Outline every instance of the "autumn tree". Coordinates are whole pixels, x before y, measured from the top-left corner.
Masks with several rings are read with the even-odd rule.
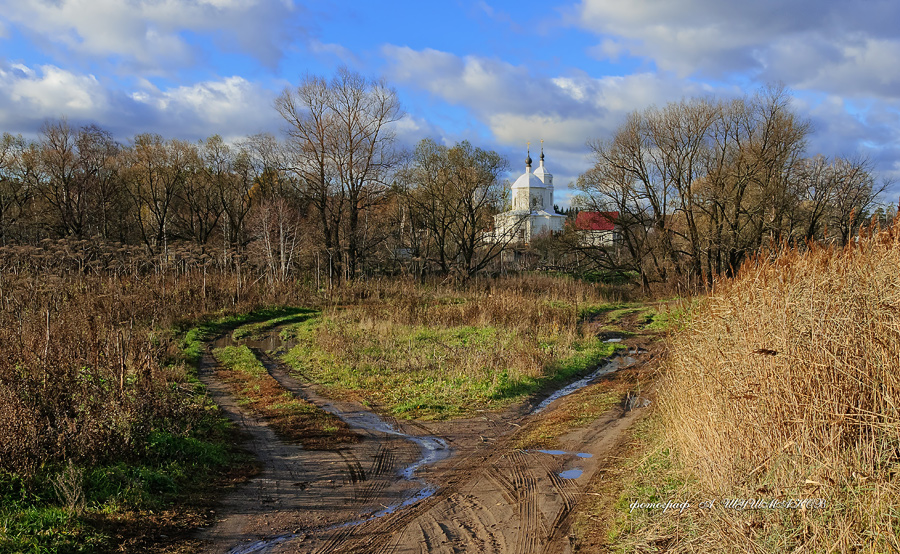
[[[29,147],[26,141],[20,136],[14,136],[8,133],[4,133],[0,142],[0,246],[6,245],[9,240],[21,237],[21,232],[17,233],[16,230],[28,214],[32,191],[28,184],[34,172],[33,164],[29,164],[27,154]]]
[[[409,233],[415,254],[434,261],[444,273],[456,272],[467,278],[482,270],[499,256],[511,237],[498,241],[493,238],[493,216],[502,207],[503,187],[499,177],[508,169],[508,161],[496,152],[482,149],[464,141],[451,147],[440,145],[429,138],[418,143],[405,176],[407,187],[404,195],[409,215]]]
[[[803,150],[810,125],[792,112],[787,92],[777,87],[764,89],[755,95],[727,102],[704,99],[693,99],[632,113],[611,139],[590,141],[596,165],[578,179],[582,204],[591,209],[618,212],[622,248],[627,252],[625,265],[641,274],[642,281],[676,279],[691,283],[721,273],[733,273],[743,260],[767,239],[780,239],[791,218],[796,196],[793,170]],[[621,264],[623,259],[613,260],[607,255],[610,266]]]
[[[153,134],[142,134],[136,136],[132,144],[123,157],[125,178],[129,195],[134,207],[138,230],[142,241],[151,253],[167,253],[168,241],[173,232],[172,225],[177,201],[185,186],[193,163],[197,156],[195,147],[189,143],[177,140],[164,140],[161,136]]]

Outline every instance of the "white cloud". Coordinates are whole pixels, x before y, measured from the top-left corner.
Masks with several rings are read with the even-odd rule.
[[[561,195],[566,185],[589,167],[587,139],[612,137],[628,113],[684,98],[704,96],[739,97],[747,92],[737,85],[711,85],[679,78],[670,73],[641,73],[624,76],[594,77],[578,70],[555,76],[534,75],[526,68],[497,60],[468,56],[462,57],[434,50],[415,50],[405,47],[387,46],[382,50],[387,60],[387,75],[390,80],[407,87],[424,91],[434,98],[463,108],[487,127],[499,147],[513,162],[513,173],[518,172],[526,141],[531,141],[534,148],[544,138],[550,170],[558,174],[556,182]],[[869,156],[882,177],[900,176],[900,101],[871,100],[865,105],[853,105],[838,95],[803,95],[793,104],[797,113],[812,120],[815,129],[810,138],[810,154]],[[866,71],[890,57],[890,40],[877,45],[861,39],[856,43],[855,64],[833,64],[825,69],[813,67],[801,77],[811,82],[818,79],[860,79],[868,75],[890,87],[890,78]],[[807,56],[850,56],[842,51],[825,52],[812,45],[809,53],[793,52],[796,60]]]
[[[679,99],[684,96],[703,92],[700,86],[648,73],[619,77],[594,78],[582,72],[572,72],[566,76],[548,77],[532,75],[527,68],[492,59],[473,56],[459,57],[449,53],[428,49],[419,51],[406,47],[386,46],[383,51],[388,59],[388,76],[390,80],[421,89],[449,103],[467,107],[486,124],[500,141],[507,144],[523,142],[524,132],[536,133],[572,147],[583,145],[588,138],[614,129],[628,112],[656,103]]]
[[[291,40],[291,14],[294,10],[292,3],[275,0],[96,0],[40,0],[25,2],[17,0],[0,0],[1,18],[37,36],[43,41],[60,45],[72,52],[92,59],[110,56],[139,69],[158,72],[191,64],[197,55],[196,48],[183,37],[184,32],[206,33],[218,39],[221,48],[247,52],[266,65],[275,66],[281,58],[283,45]]]
[[[625,53],[653,60],[659,68],[681,76],[700,75],[721,78],[738,73],[748,74],[761,81],[782,81],[795,88],[807,88],[852,95],[900,98],[900,67],[895,62],[900,52],[900,39],[892,22],[900,21],[900,4],[887,0],[877,0],[855,7],[833,0],[802,0],[785,3],[780,0],[760,0],[753,2],[722,2],[718,0],[637,0],[630,2],[615,0],[582,0],[569,18],[571,23],[598,33],[599,44],[589,52],[597,57],[615,59]]]
[[[93,75],[78,75],[50,65],[41,66],[36,70],[18,63],[7,67],[0,66],[0,93],[10,109],[7,115],[19,118],[26,114],[44,114],[43,117],[59,117],[63,115],[74,117],[89,117],[98,112],[105,103],[106,93],[103,87]]]
[[[645,73],[622,77],[595,78],[577,70],[561,76],[534,76],[527,68],[492,59],[469,56],[461,57],[445,52],[428,49],[418,51],[406,47],[386,46],[382,49],[387,59],[387,76],[390,81],[427,92],[434,97],[465,109],[488,128],[499,148],[511,161],[513,175],[522,171],[526,142],[531,141],[533,155],[538,152],[540,139],[544,139],[548,167],[555,176],[557,200],[567,204],[570,194],[567,185],[589,168],[587,140],[611,136],[630,111],[688,96],[709,93],[705,87],[668,77]],[[740,94],[736,89],[727,89],[726,94]]]
[[[44,120],[65,117],[77,124],[93,122],[111,130],[121,141],[138,133],[155,132],[167,137],[195,140],[217,133],[229,140],[262,131],[277,132],[280,124],[272,104],[274,93],[240,77],[232,77],[162,90],[145,81],[138,81],[139,89],[129,92],[109,90],[95,76],[74,73],[51,65],[45,65],[32,68],[21,64],[4,65],[0,62],[0,131],[32,135]]]
[[[131,96],[135,101],[149,107],[156,112],[157,125],[167,130],[161,133],[168,135],[172,133],[167,129],[177,129],[179,133],[200,137],[218,133],[229,138],[256,133],[263,130],[274,131],[278,123],[273,104],[274,94],[240,77],[233,76],[219,81],[208,81],[161,91],[139,91]]]
[[[335,58],[343,64],[355,67],[362,67],[363,65],[360,59],[349,49],[340,44],[332,43],[324,43],[314,38],[309,40],[307,45],[310,51],[315,54],[331,56]]]

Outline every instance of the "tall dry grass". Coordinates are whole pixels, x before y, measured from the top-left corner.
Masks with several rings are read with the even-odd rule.
[[[143,273],[87,272],[58,265],[52,270],[26,265],[0,272],[0,469],[26,475],[43,465],[64,460],[85,464],[124,460],[140,455],[146,439],[152,431],[187,432],[207,416],[202,402],[193,394],[188,368],[176,362],[178,347],[173,328],[180,322],[195,321],[210,314],[241,313],[263,306],[301,298],[294,292],[247,282],[234,272],[224,271],[209,272],[197,269]]]
[[[900,225],[872,233],[844,249],[814,246],[805,251],[789,250],[775,257],[761,257],[746,264],[734,280],[717,282],[716,291],[691,316],[688,326],[673,338],[660,400],[662,419],[681,462],[707,496],[733,498],[823,497],[829,499],[829,509],[818,513],[771,514],[734,512],[699,522],[712,541],[730,537],[738,548],[756,550],[766,540],[783,552],[802,545],[809,551],[878,551],[898,547],[897,510],[900,494],[897,477],[900,466]],[[747,518],[760,521],[758,530],[748,529]],[[783,533],[782,542],[772,543],[771,533]]]

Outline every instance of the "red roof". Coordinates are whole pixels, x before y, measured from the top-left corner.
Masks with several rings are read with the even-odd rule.
[[[619,212],[615,211],[611,212],[591,212],[583,211],[577,213],[575,223],[576,229],[580,230],[603,231],[613,231],[615,228],[615,222],[619,216]]]

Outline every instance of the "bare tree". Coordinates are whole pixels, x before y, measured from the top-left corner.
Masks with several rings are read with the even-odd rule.
[[[27,214],[32,193],[32,189],[28,184],[34,174],[34,166],[28,163],[27,153],[29,146],[22,137],[4,133],[0,142],[0,245],[4,245],[16,236],[15,230]]]
[[[296,89],[286,89],[276,101],[275,107],[288,124],[287,131],[291,170],[297,177],[302,193],[315,207],[319,215],[324,248],[332,267],[341,265],[347,278],[355,276],[362,253],[361,215],[381,202],[389,189],[388,176],[400,158],[394,147],[392,124],[404,116],[394,91],[382,82],[369,80],[344,68],[330,81],[308,75]]]
[[[672,277],[691,283],[722,273],[733,273],[751,251],[758,249],[766,237],[780,239],[792,222],[796,195],[793,172],[810,126],[791,112],[789,98],[782,88],[772,87],[761,91],[755,96],[726,103],[703,99],[672,103],[661,109],[652,108],[631,114],[612,139],[588,142],[595,159],[595,166],[579,178],[583,206],[619,212],[621,247],[627,256],[614,259],[609,251],[595,256],[611,267],[625,267],[637,271],[646,287],[653,279],[666,280]]]
[[[87,222],[88,198],[85,179],[79,169],[76,130],[70,127],[65,119],[56,121],[48,121],[41,128],[40,148],[41,176],[37,190],[42,202],[47,219],[45,223],[60,236],[72,235],[78,237],[82,236]]]
[[[178,189],[172,218],[179,237],[190,240],[205,250],[212,235],[218,229],[223,211],[222,204],[215,180],[211,175],[215,170],[210,170],[206,163],[205,151],[206,141],[201,141],[196,147],[192,147],[186,152],[184,185]]]
[[[190,164],[197,154],[192,144],[176,140],[164,141],[159,135],[149,134],[136,135],[132,146],[125,153],[126,177],[127,189],[134,205],[139,230],[142,240],[150,252],[155,254],[161,252],[167,254],[175,203],[182,192],[189,175]]]

